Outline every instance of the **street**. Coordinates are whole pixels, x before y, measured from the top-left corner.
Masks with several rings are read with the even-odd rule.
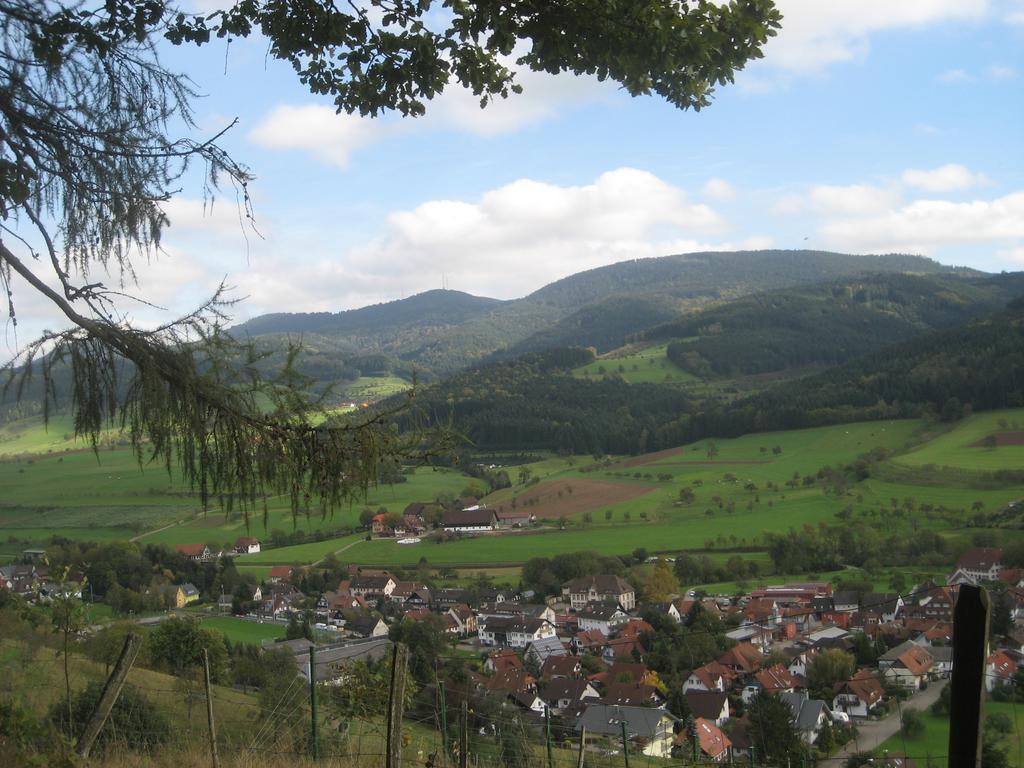
[[[832,759],[849,757],[858,752],[867,752],[872,751],[888,738],[899,732],[900,726],[899,710],[895,707],[889,715],[880,720],[857,721],[858,735],[841,750],[834,755]],[[916,694],[910,700],[899,703],[902,710],[910,709],[925,710],[938,699],[941,691],[950,681],[942,680],[931,683],[926,691]]]

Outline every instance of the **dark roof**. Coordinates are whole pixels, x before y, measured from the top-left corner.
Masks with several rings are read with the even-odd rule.
[[[972,570],[989,570],[993,565],[997,565],[1001,563],[1003,552],[1002,548],[980,547],[976,547],[962,554],[956,564],[958,568],[962,568]]]
[[[658,726],[662,719],[667,717],[673,721],[679,721],[676,717],[664,710],[656,708],[596,704],[590,704],[577,723],[578,728],[586,727],[589,734],[621,736],[623,722],[627,723],[627,731],[630,736],[639,736],[649,739],[656,735]]]
[[[550,704],[561,699],[568,699],[572,701],[579,701],[589,684],[586,680],[563,678],[555,678],[544,685],[539,693],[541,699]]]
[[[624,579],[618,576],[605,574],[601,574],[572,579],[563,586],[571,593],[587,592],[593,589],[600,594],[613,594],[617,595],[635,591],[633,587]]]
[[[470,527],[489,526],[494,524],[495,520],[495,516],[493,511],[489,509],[474,509],[470,510],[449,510],[444,513],[442,527]]]
[[[723,692],[688,691],[684,694],[691,712],[695,718],[700,717],[712,720],[718,720],[728,700],[727,694]]]

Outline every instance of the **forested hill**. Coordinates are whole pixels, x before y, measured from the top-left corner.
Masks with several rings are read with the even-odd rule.
[[[335,313],[324,312],[312,313],[275,313],[260,316],[234,327],[231,332],[241,335],[256,336],[266,334],[291,333],[311,333],[321,335],[377,334],[385,335],[414,327],[456,325],[493,309],[503,303],[499,300],[475,296],[458,291],[446,290],[431,290],[408,298]]]
[[[806,378],[791,379],[786,383],[740,399],[709,386],[686,390],[659,384],[626,384],[618,375],[595,379],[572,377],[570,370],[591,359],[591,353],[581,349],[552,350],[473,369],[418,392],[417,403],[440,420],[453,416],[455,424],[479,450],[558,450],[574,453],[633,453],[658,450],[701,439],[866,420],[919,416],[928,412],[955,419],[969,406],[976,410],[1024,406],[1024,302],[1023,298],[990,317],[955,328],[929,332]]]
[[[773,251],[697,253],[628,261],[582,272],[556,281],[523,298],[504,302],[451,291],[433,291],[406,299],[347,312],[265,315],[238,326],[234,332],[252,337],[269,336],[277,344],[283,334],[304,335],[321,354],[332,349],[345,356],[385,355],[391,371],[416,369],[423,381],[450,374],[498,354],[504,357],[561,346],[593,346],[602,352],[619,347],[627,337],[669,320],[685,310],[764,291],[871,273],[945,274],[957,271],[926,258],[900,255],[858,256],[815,251]]]
[[[811,365],[832,366],[932,330],[956,326],[993,313],[1024,292],[1020,274],[988,276],[880,274],[756,294],[690,313],[638,335],[644,340],[676,340],[667,347],[668,358],[684,369],[699,376],[731,377],[777,371]]]

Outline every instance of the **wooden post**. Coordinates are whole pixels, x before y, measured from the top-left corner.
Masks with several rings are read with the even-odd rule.
[[[105,685],[99,701],[76,747],[77,754],[83,758],[87,757],[124,685],[128,674],[136,658],[142,642],[141,636],[130,632],[126,637],[121,653]]]
[[[468,707],[467,702],[463,700],[461,706],[459,733],[459,768],[468,768]]]
[[[208,652],[206,648],[203,648],[203,660],[204,680],[207,703],[207,709],[211,755],[213,768],[220,768],[220,763],[217,748],[212,689],[211,682],[209,665]]]
[[[447,762],[449,754],[449,746],[447,726],[447,714],[444,681],[439,681],[438,686],[440,709],[440,721],[442,737],[443,758],[443,762]]]
[[[584,768],[585,757],[586,739],[587,731],[585,726],[581,728],[579,749],[577,763],[577,768]]]
[[[950,723],[955,726],[950,729],[948,754],[948,768],[976,768],[981,762],[983,705],[985,689],[984,684],[990,616],[990,604],[987,592],[979,586],[961,585],[954,613],[953,666],[952,670]]]
[[[401,724],[403,713],[407,658],[407,647],[400,643],[394,643],[392,653],[392,672],[388,706],[388,713],[385,756],[386,768],[400,768],[402,755]]]
[[[311,745],[312,756],[314,760],[319,759],[319,743],[318,724],[317,701],[316,676],[315,645],[310,645],[309,650],[310,699],[311,711]]]
[[[551,718],[550,707],[545,706],[546,745],[547,759],[547,764],[548,768],[554,768],[554,761],[551,728]]]

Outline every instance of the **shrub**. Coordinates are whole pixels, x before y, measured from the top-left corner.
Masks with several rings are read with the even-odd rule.
[[[105,724],[100,732],[93,749],[99,750],[113,743],[136,750],[149,750],[165,742],[171,732],[171,724],[158,709],[136,688],[126,683],[115,703]],[[99,701],[104,687],[101,682],[93,681],[74,698],[72,713],[73,723],[67,724],[67,701],[62,700],[54,705],[50,712],[50,718],[60,730],[76,739],[80,737]]]

